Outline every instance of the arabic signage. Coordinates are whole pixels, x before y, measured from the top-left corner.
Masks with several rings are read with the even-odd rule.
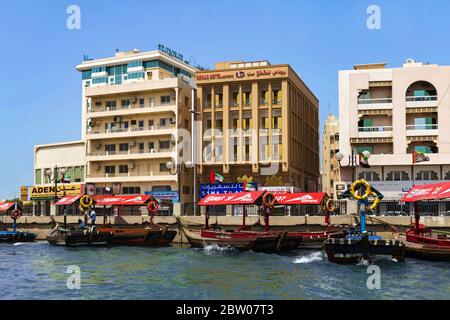
[[[199,205],[204,206],[208,206],[231,205],[251,205],[256,203],[256,201],[265,193],[262,191],[257,191],[255,192],[243,192],[231,194],[212,194],[208,195],[200,201]]]
[[[177,191],[165,191],[163,192],[146,192],[145,194],[153,196],[153,197],[159,201],[168,200],[173,202],[174,203],[178,203],[180,202],[179,195]]]
[[[266,79],[271,78],[283,78],[287,77],[288,73],[288,67],[279,67],[277,68],[269,68],[253,70],[249,70],[243,71],[244,70],[226,71],[214,71],[205,73],[201,73],[197,75],[197,80],[199,83],[204,82],[209,82],[230,81],[234,80],[238,81],[243,80]]]
[[[234,193],[243,192],[244,190],[244,183],[227,183],[223,184],[202,184],[200,187],[200,199],[204,199],[207,195],[216,194],[223,194]]]
[[[30,200],[44,200],[53,199],[55,195],[55,186],[34,186],[29,188]],[[63,197],[71,195],[78,195],[83,194],[83,185],[79,184],[65,184],[63,185],[58,185],[58,189],[57,194],[58,197]]]
[[[450,198],[450,182],[441,183],[430,185],[414,186],[409,192],[401,201],[408,202],[413,202],[427,200],[434,200],[445,199]]]

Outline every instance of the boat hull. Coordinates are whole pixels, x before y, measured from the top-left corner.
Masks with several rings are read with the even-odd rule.
[[[428,229],[421,229],[416,233],[414,229],[408,230],[405,238],[406,250],[406,256],[408,257],[425,260],[440,261],[450,261],[450,240],[445,236],[441,239],[437,238],[437,235],[434,235],[432,231]]]
[[[230,247],[240,251],[250,251],[268,253],[272,253],[297,249],[301,242],[301,238],[294,236],[290,236],[286,233],[271,233],[246,231],[228,232],[209,230],[195,230],[183,228],[183,231],[191,245],[197,248],[203,248],[210,245],[221,247]]]
[[[177,234],[177,231],[167,229],[162,227],[152,226],[151,228],[141,229],[126,228],[106,227],[100,227],[99,230],[100,232],[111,233],[113,237],[110,242],[110,243],[114,245],[135,246],[167,246],[173,241]]]
[[[299,249],[308,250],[321,250],[323,246],[325,241],[330,237],[343,237],[346,235],[342,232],[337,233],[335,232],[289,232],[289,234],[298,236],[302,238],[301,245],[300,243]]]
[[[369,240],[363,237],[361,240],[357,240],[341,238],[329,238],[324,243],[324,249],[330,262],[341,264],[357,264],[364,260],[372,260],[377,256],[387,256],[398,261],[403,260],[406,248],[404,242],[397,240]]]
[[[37,235],[33,233],[21,232],[10,232],[4,231],[6,232],[0,232],[0,243],[15,243],[34,242],[37,236]]]
[[[110,245],[112,238],[112,234],[105,232],[100,232],[96,229],[92,230],[91,229],[77,230],[64,230],[61,229],[54,231],[45,238],[51,245],[58,245],[71,247],[82,246],[99,246]]]

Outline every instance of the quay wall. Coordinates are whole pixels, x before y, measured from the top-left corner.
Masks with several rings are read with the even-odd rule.
[[[321,231],[325,230],[325,226],[324,217],[318,216],[308,216],[288,217],[285,216],[281,217],[270,217],[270,221],[271,229],[275,230],[280,229],[310,231]],[[22,231],[33,232],[38,234],[38,240],[45,240],[46,236],[53,227],[64,224],[64,216],[47,216],[43,217],[23,216],[17,223],[17,228]],[[398,227],[402,232],[412,225],[414,221],[414,217],[395,217],[378,217],[372,221],[368,217],[368,228],[381,234],[387,237],[392,237],[392,229],[386,226],[391,225]],[[192,228],[201,228],[204,223],[204,217],[196,216],[184,216],[182,217],[155,217],[154,222],[164,225],[170,225],[171,229],[179,231],[174,243],[185,243],[186,239],[182,233],[179,222]],[[143,216],[122,216],[120,217],[109,217],[106,222],[118,226],[140,228],[149,222],[149,217]],[[242,225],[242,217],[219,216],[221,217],[211,217],[209,220],[210,225],[217,223],[224,231],[228,228],[233,229]],[[450,230],[450,217],[421,217],[421,223],[431,228],[446,230]],[[335,216],[331,218],[331,223],[338,229],[343,229],[355,223],[355,216]],[[262,230],[264,226],[263,218],[255,217],[247,217],[246,222],[248,226],[253,226],[255,230]],[[12,230],[12,219],[3,215],[0,219],[0,229]],[[67,224],[75,226],[77,224],[79,217],[71,216],[67,218]],[[98,225],[103,224],[103,217],[99,216],[97,220]]]

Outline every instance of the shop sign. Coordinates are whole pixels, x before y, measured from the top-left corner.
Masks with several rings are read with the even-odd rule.
[[[150,195],[152,196],[156,199],[160,201],[167,200],[171,201],[174,203],[179,203],[180,201],[179,195],[177,191],[162,191],[158,192],[145,192],[146,195]]]
[[[234,193],[243,192],[244,190],[244,183],[227,183],[223,184],[202,184],[200,187],[200,199],[204,199],[207,195],[216,194],[221,194]]]
[[[288,73],[286,68],[278,69],[268,68],[266,69],[255,70],[243,71],[244,70],[236,71],[213,72],[207,73],[202,73],[197,75],[197,81],[212,81],[235,80],[241,80],[248,79],[246,80],[264,78],[282,77],[286,77]]]
[[[42,200],[53,199],[55,196],[55,186],[34,186],[29,188],[30,200]],[[78,195],[83,194],[83,185],[79,184],[66,184],[64,185],[58,185],[58,189],[57,194],[58,197],[63,197],[71,195]]]
[[[26,202],[29,201],[29,188],[27,186],[24,186],[20,187],[20,199],[22,202]]]

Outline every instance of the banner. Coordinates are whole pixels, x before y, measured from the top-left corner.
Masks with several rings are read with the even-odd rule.
[[[150,195],[152,196],[159,201],[168,200],[173,202],[171,203],[178,203],[180,202],[179,193],[176,191],[161,191],[159,192],[145,192],[146,195]]]
[[[29,188],[30,200],[47,200],[55,198],[55,186],[34,186]],[[79,195],[83,194],[83,185],[79,184],[65,184],[63,185],[58,185],[58,189],[57,196],[62,198],[63,197],[71,195]]]
[[[244,190],[244,183],[227,183],[223,184],[202,184],[200,187],[200,199],[204,199],[207,195],[216,194],[221,194],[234,193],[243,192]]]
[[[200,201],[199,205],[204,206],[232,205],[250,205],[255,204],[257,200],[261,198],[264,193],[263,191],[255,192],[245,192],[230,194],[214,195],[214,194],[206,196],[205,198]]]
[[[413,202],[427,200],[437,200],[450,198],[450,182],[441,183],[430,185],[426,185],[416,186],[411,189],[408,194],[403,197],[402,202]]]

